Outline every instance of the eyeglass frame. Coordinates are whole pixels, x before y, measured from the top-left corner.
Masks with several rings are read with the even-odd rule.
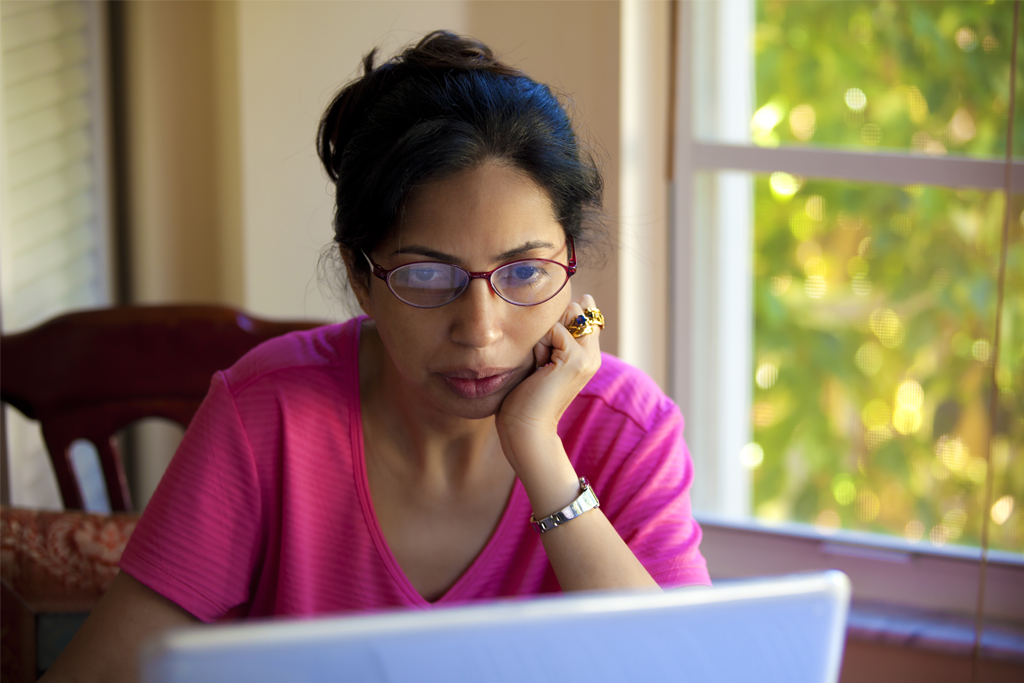
[[[388,289],[400,302],[413,307],[424,309],[439,308],[454,302],[466,291],[474,279],[485,279],[492,293],[511,305],[526,307],[538,305],[549,301],[560,293],[570,279],[577,271],[577,264],[574,240],[571,235],[566,234],[567,244],[569,251],[568,264],[563,264],[558,261],[540,258],[520,259],[503,264],[490,271],[482,272],[472,272],[454,264],[436,261],[418,261],[400,265],[391,269],[386,269],[375,262],[363,249],[359,250],[370,264],[372,274],[385,282]],[[415,265],[420,263],[441,264],[455,268],[467,274],[470,278],[464,289],[455,297],[449,301],[433,306],[421,306],[408,302],[396,293],[389,280],[390,274],[402,268]],[[533,303],[520,303],[511,301],[498,292],[490,278],[497,271],[515,264],[530,261],[541,261],[555,264],[564,269],[567,275],[565,281],[552,295],[545,300]]]

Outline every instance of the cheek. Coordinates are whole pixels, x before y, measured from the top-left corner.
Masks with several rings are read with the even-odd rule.
[[[571,300],[571,293],[568,286],[552,300],[535,307],[520,309],[527,314],[517,327],[523,331],[525,337],[524,342],[528,340],[531,349],[562,317]]]

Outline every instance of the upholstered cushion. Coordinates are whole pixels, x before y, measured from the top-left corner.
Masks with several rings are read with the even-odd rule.
[[[105,591],[118,571],[116,565],[139,517],[134,514],[99,515],[75,511],[52,512],[2,507],[0,511],[0,577],[31,607],[48,611],[59,605],[69,607],[78,602],[87,610]]]

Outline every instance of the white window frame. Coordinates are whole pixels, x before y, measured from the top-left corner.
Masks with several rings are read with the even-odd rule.
[[[668,336],[675,350],[670,359],[670,390],[687,418],[686,438],[695,464],[697,484],[693,492],[694,508],[704,530],[703,549],[714,577],[725,578],[837,568],[851,576],[856,600],[967,614],[975,612],[981,551],[975,548],[915,545],[895,537],[843,531],[827,535],[805,525],[767,525],[750,517],[750,476],[740,463],[740,448],[750,440],[753,317],[752,286],[752,173],[783,171],[801,176],[900,185],[919,184],[1002,191],[1004,166],[1001,161],[925,157],[901,153],[863,153],[822,149],[760,148],[750,144],[749,124],[754,93],[717,87],[722,83],[753,83],[753,52],[748,50],[753,23],[753,0],[722,0],[718,2],[677,2],[672,209],[670,251],[673,262]],[[988,558],[985,616],[1021,622],[1024,614],[1024,555],[990,550]],[[1024,164],[1014,163],[1013,193],[1024,192]]]

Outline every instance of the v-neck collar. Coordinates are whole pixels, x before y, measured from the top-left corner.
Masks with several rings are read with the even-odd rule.
[[[388,544],[375,512],[369,486],[366,462],[359,382],[359,349],[362,327],[368,317],[362,316],[357,319],[348,352],[356,371],[351,375],[353,384],[349,389],[355,399],[350,404],[350,414],[352,457],[354,482],[368,530],[381,560],[387,568],[395,584],[406,597],[410,604],[425,608],[463,601],[468,586],[472,586],[474,577],[487,565],[490,557],[500,543],[498,539],[508,533],[508,527],[513,523],[525,493],[522,483],[516,478],[499,522],[478,555],[441,597],[433,601],[428,600],[419,593],[401,567]]]

